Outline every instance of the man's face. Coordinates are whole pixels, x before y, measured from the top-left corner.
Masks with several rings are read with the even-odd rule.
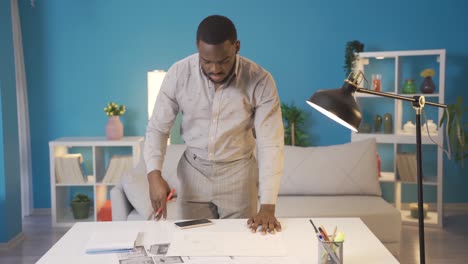
[[[200,40],[197,44],[199,55],[200,64],[204,73],[209,77],[211,81],[218,84],[222,83],[226,80],[234,66],[235,60],[236,55],[239,50],[240,46],[239,40],[232,44],[229,40],[217,45],[208,44]]]

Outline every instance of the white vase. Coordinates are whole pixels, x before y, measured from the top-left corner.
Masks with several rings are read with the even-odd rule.
[[[123,135],[123,125],[120,120],[119,116],[110,116],[106,125],[105,131],[106,133],[106,138],[110,140],[118,140],[122,139]]]

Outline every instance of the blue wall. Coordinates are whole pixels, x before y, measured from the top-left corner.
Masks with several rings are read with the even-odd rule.
[[[356,1],[336,0],[322,1],[293,0],[288,2],[277,0],[243,0],[224,2],[213,0],[185,1],[178,0],[168,1],[147,0],[135,1],[99,1],[53,0],[37,1],[35,9],[30,8],[29,1],[21,1],[21,12],[30,104],[33,165],[34,203],[37,208],[50,207],[50,188],[48,161],[48,141],[65,136],[103,136],[106,119],[102,109],[109,100],[127,104],[128,111],[123,117],[126,135],[144,135],[146,124],[146,71],[154,69],[168,69],[172,63],[196,51],[195,33],[198,23],[207,15],[218,13],[230,17],[236,24],[241,42],[241,54],[256,61],[272,73],[277,83],[282,102],[294,102],[310,114],[307,128],[312,145],[328,145],[349,142],[350,132],[305,106],[304,101],[317,89],[338,87],[343,81],[344,46],[347,41],[356,39],[365,43],[367,51],[430,49],[447,49],[447,102],[453,101],[457,95],[467,95],[462,76],[468,75],[468,38],[463,28],[468,24],[466,13],[468,6],[464,1],[410,1],[398,0],[385,2],[368,0]],[[468,202],[468,195],[461,186],[468,186],[468,177],[450,162],[445,162],[445,202]]]
[[[19,166],[18,132],[16,87],[14,61],[13,45],[11,25],[10,4],[10,0],[0,0],[0,102],[0,196],[0,243],[4,243],[9,241],[21,232],[22,228],[20,179]]]

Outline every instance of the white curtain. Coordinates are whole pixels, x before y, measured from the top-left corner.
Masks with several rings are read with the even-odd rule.
[[[17,0],[11,0],[11,8],[12,26],[14,50],[15,67],[16,77],[17,103],[18,117],[19,142],[20,164],[20,169],[22,200],[22,215],[23,217],[31,214],[33,206],[32,177],[31,150],[28,102],[26,77],[23,51],[21,27]]]

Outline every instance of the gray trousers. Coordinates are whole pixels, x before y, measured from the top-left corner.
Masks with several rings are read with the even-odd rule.
[[[248,218],[254,215],[257,211],[258,183],[258,168],[256,159],[253,155],[247,159],[243,159],[231,162],[214,162],[201,159],[192,153],[187,149],[181,158],[178,165],[177,172],[180,183],[177,200],[178,216],[182,219],[208,218],[212,219],[225,218]]]

